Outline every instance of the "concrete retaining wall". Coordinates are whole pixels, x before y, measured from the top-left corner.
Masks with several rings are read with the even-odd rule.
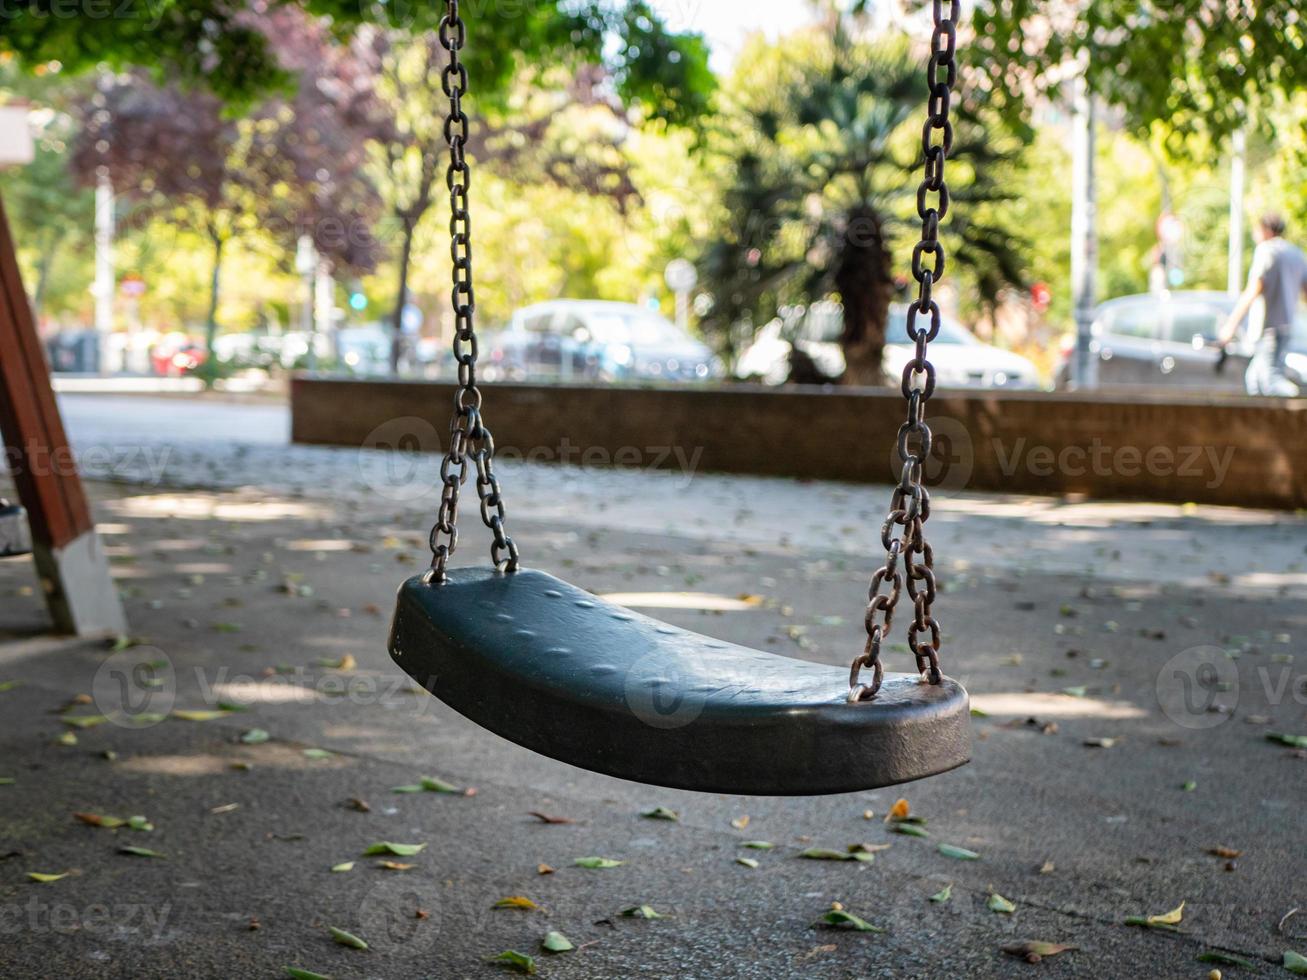
[[[1296,509],[1307,507],[1307,399],[1198,399],[1148,395],[1125,401],[1085,395],[941,391],[927,405],[936,439],[931,479],[952,488]],[[501,456],[596,465],[673,468],[881,483],[894,479],[895,439],[906,409],[898,391],[867,389],[778,389],[749,386],[652,388],[484,385],[485,415]],[[292,440],[302,443],[442,450],[446,441],[455,388],[449,384],[297,378],[291,384]]]

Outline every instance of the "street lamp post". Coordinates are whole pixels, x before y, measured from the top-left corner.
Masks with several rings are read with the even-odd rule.
[[[1092,347],[1092,325],[1094,312],[1097,247],[1096,234],[1095,143],[1095,123],[1094,98],[1085,75],[1081,74],[1075,81],[1073,101],[1073,155],[1071,241],[1071,289],[1076,330],[1076,339],[1073,376],[1077,389],[1088,389],[1097,385],[1097,364]]]

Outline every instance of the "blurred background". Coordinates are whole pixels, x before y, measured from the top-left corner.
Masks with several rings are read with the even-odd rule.
[[[910,352],[904,323],[915,216],[930,10],[913,1],[785,3],[615,2],[501,5],[468,11],[476,301],[486,379],[664,383],[879,383],[897,377]],[[295,368],[363,376],[452,377],[441,49],[432,12],[320,2],[215,6],[206,49],[141,7],[139,25],[116,17],[98,40],[83,16],[61,20],[19,3],[0,48],[1,188],[52,367],[61,376],[275,391]],[[942,385],[1031,388],[1147,385],[1241,392],[1243,349],[1218,373],[1212,344],[1246,272],[1256,216],[1273,209],[1288,217],[1290,238],[1307,225],[1307,98],[1301,89],[1302,25],[1288,2],[1230,18],[1125,1],[1092,5],[1004,2],[972,10],[959,38],[961,89],[949,181],[959,207],[943,222],[950,263],[940,298],[947,315],[933,355]],[[1307,327],[1299,327],[1289,378],[1307,378]],[[1095,363],[1078,378],[1074,355],[1078,330]],[[155,70],[141,45],[179,45]]]

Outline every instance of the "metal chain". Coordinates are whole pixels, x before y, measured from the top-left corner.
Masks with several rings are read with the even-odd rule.
[[[887,554],[885,564],[872,575],[865,617],[867,640],[864,650],[851,664],[849,702],[872,700],[882,684],[881,644],[892,627],[893,614],[905,583],[914,607],[913,619],[908,628],[908,642],[919,672],[931,684],[942,681],[938,655],[941,643],[941,627],[930,611],[937,592],[932,549],[925,539],[924,526],[930,514],[930,496],[922,481],[924,464],[930,455],[932,436],[925,419],[925,404],[935,391],[936,370],[927,358],[927,345],[940,331],[940,310],[931,293],[945,270],[945,252],[938,237],[939,223],[949,209],[949,195],[943,171],[954,140],[949,115],[953,84],[956,80],[956,27],[961,15],[961,0],[933,0],[934,28],[928,65],[928,117],[923,128],[924,178],[917,191],[917,210],[922,222],[922,237],[912,250],[912,273],[919,286],[918,297],[907,309],[907,334],[915,344],[915,356],[903,369],[901,389],[908,405],[907,420],[898,431],[898,454],[903,466],[880,537]],[[862,683],[859,676],[863,667],[872,669],[871,683]],[[917,318],[928,314],[929,326],[917,326]],[[903,528],[900,537],[894,538],[894,526]],[[923,260],[928,255],[932,261],[928,267]]]
[[[442,76],[442,87],[451,104],[444,125],[444,136],[450,150],[446,179],[451,205],[450,231],[453,272],[452,306],[456,317],[453,350],[458,366],[458,388],[450,432],[450,445],[441,465],[442,497],[435,525],[429,534],[433,558],[427,581],[445,583],[447,562],[457,549],[457,524],[460,489],[467,478],[469,459],[475,467],[482,520],[495,536],[490,555],[499,571],[516,572],[520,553],[505,528],[506,515],[500,485],[493,471],[494,439],[481,414],[482,396],[476,384],[477,342],[474,326],[475,298],[472,277],[471,226],[467,199],[472,174],[465,153],[469,122],[460,102],[468,87],[467,71],[459,57],[466,40],[466,27],[460,16],[458,0],[447,0],[445,13],[438,30],[439,43],[450,55]]]

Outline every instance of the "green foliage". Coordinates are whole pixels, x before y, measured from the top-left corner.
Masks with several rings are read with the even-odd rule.
[[[1071,66],[1084,65],[1094,91],[1123,112],[1137,132],[1146,133],[1156,122],[1166,125],[1168,146],[1175,151],[1191,133],[1205,133],[1218,141],[1255,118],[1265,125],[1268,118],[1255,112],[1307,87],[1307,24],[1299,0],[1260,0],[1256,3],[1213,3],[1209,0],[1099,0],[1076,5],[1059,0],[999,0],[975,6],[973,52],[978,84],[992,86],[991,103],[1013,119],[1027,119],[1030,107],[1059,85]]]

